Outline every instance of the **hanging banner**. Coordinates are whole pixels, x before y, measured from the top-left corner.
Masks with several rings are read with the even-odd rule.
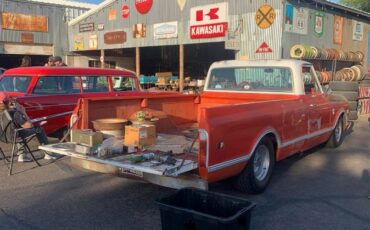
[[[191,39],[209,38],[220,37],[225,37],[227,29],[228,3],[226,2],[221,3],[214,4],[208,5],[195,7],[191,8],[190,13],[190,35]]]
[[[364,23],[353,20],[353,40],[361,41],[363,40],[364,28],[363,24]]]
[[[238,29],[236,30],[228,30],[227,33],[227,38],[225,42],[225,49],[230,50],[240,50],[241,48],[241,42],[240,33]]]
[[[178,36],[178,22],[176,21],[172,21],[174,22],[171,22],[155,24],[153,26],[154,39],[160,39],[177,38]]]
[[[116,10],[114,9],[109,9],[108,14],[108,20],[111,21],[116,20]]]
[[[186,0],[177,0],[177,2],[181,11],[183,11],[184,7],[186,3]]]
[[[135,0],[135,6],[137,10],[140,14],[145,14],[149,12],[152,6],[153,2],[153,0]]]
[[[82,50],[84,49],[83,36],[81,35],[76,35],[74,38],[74,50],[77,51]]]
[[[321,12],[316,12],[314,15],[314,33],[316,37],[322,37],[322,36],[324,32],[324,16],[325,14]]]
[[[335,44],[342,45],[343,38],[343,34],[344,18],[336,15],[334,17],[333,34],[333,43]]]
[[[274,10],[270,5],[266,4],[264,4],[256,11],[255,20],[256,23],[258,27],[262,29],[266,29],[270,27],[273,24],[276,17],[275,11]]]
[[[295,7],[291,4],[286,3],[285,8],[285,14],[284,27],[286,32],[296,33],[298,34],[307,35],[308,31],[308,21],[309,13],[308,9],[306,9],[302,7]]]
[[[2,15],[1,20],[1,29],[12,30],[27,31],[44,32],[48,32],[48,17],[44,16],[39,16],[20,14],[4,12],[0,14]]]

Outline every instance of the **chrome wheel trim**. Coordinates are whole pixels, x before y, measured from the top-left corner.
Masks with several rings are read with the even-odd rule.
[[[334,135],[336,143],[339,143],[342,135],[342,126],[340,122],[338,120],[338,123],[336,127],[335,126]]]
[[[260,145],[256,150],[254,158],[253,167],[254,174],[255,178],[259,181],[263,181],[266,177],[267,176],[270,164],[270,156],[268,147],[264,145]]]

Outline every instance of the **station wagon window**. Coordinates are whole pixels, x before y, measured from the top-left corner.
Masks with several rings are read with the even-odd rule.
[[[113,90],[116,91],[132,91],[136,90],[135,80],[134,79],[130,77],[120,76],[112,76]]]
[[[39,78],[35,87],[33,91],[34,94],[63,94],[80,93],[80,78],[75,76],[45,76]]]
[[[321,93],[321,89],[317,80],[310,66],[305,66],[303,67],[302,68],[302,76],[304,84],[304,89],[306,94],[319,93]]]
[[[32,78],[31,76],[4,76],[4,77],[0,82],[0,89],[1,91],[16,92],[20,92],[25,93],[27,90]]]
[[[108,84],[108,80],[106,76],[83,76],[82,79],[83,92],[108,92],[109,90]]]
[[[284,92],[292,92],[292,74],[290,68],[276,67],[236,67],[234,68],[217,68],[212,70],[209,80],[208,85],[208,89],[213,90],[241,91],[245,91]]]

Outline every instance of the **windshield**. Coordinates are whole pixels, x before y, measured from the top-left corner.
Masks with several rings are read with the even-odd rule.
[[[258,91],[285,92],[292,92],[292,74],[290,68],[278,67],[235,67],[231,68],[217,68],[212,70],[209,77],[208,85],[207,90],[233,91]]]
[[[5,76],[0,82],[0,91],[13,92],[19,92],[26,93],[27,90],[30,82],[32,78],[31,76]]]

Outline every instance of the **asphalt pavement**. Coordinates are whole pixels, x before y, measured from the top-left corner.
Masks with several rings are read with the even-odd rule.
[[[7,167],[0,160],[0,229],[148,229],[152,230],[161,229],[160,215],[156,200],[169,195],[175,190],[139,181],[127,179],[111,175],[94,173],[72,166],[67,156],[53,163],[41,159],[42,167],[36,167],[35,163],[15,163],[14,167],[15,175],[7,176]],[[295,155],[276,164],[275,170],[268,189],[261,195],[247,195],[233,190],[227,181],[211,185],[210,191],[223,193],[244,198],[254,202],[258,205],[252,212],[251,229],[265,230],[330,229],[370,229],[370,201],[368,197],[370,190],[370,130],[368,116],[362,116],[354,124],[341,146],[336,149],[330,149],[319,147],[302,154]]]

